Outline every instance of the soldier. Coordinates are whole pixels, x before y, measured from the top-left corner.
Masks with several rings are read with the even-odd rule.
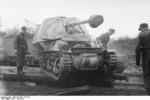
[[[22,27],[21,30],[20,34],[16,37],[14,45],[15,51],[16,49],[17,59],[17,74],[24,74],[23,70],[23,66],[25,66],[26,62],[25,61],[25,57],[28,49],[27,42],[25,36],[25,35],[27,32],[26,31],[26,27]]]
[[[105,50],[106,49],[107,51],[107,45],[110,39],[110,37],[113,33],[114,35],[115,30],[113,29],[109,29],[109,31],[103,34],[96,38],[96,39],[98,43],[102,43],[102,44]]]
[[[148,93],[149,96],[150,94],[150,32],[148,28],[148,24],[144,23],[140,24],[139,32],[140,30],[141,32],[139,33],[138,40],[138,41],[136,49],[136,64],[139,68],[140,64],[140,60],[142,54],[142,60],[143,74],[145,85],[145,87]]]

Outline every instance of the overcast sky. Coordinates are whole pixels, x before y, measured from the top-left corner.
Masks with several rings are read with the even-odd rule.
[[[93,14],[99,14],[104,16],[104,23],[96,29],[92,29],[89,27],[87,27],[92,37],[95,37],[105,32],[110,28],[112,28],[116,29],[116,33],[113,37],[118,38],[116,37],[125,36],[136,37],[139,32],[138,33],[138,28],[140,23],[145,22],[150,24],[150,0],[0,0],[0,12],[2,23],[3,26],[7,26],[11,25],[11,20],[16,21],[17,24],[22,24],[18,21],[16,20],[28,19],[40,24],[46,18],[57,16],[63,16],[70,17],[74,16],[79,18],[80,19],[87,19]]]

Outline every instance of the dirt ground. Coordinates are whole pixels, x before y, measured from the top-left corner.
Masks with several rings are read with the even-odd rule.
[[[117,80],[113,88],[107,87],[106,87],[88,86],[92,89],[91,90],[88,94],[83,94],[86,95],[147,95],[145,88],[144,90],[144,85],[142,76],[142,72],[140,69],[140,71],[135,68],[125,68],[127,69],[123,72],[129,77],[129,81],[128,82],[124,81]],[[38,85],[32,82],[18,82],[6,81],[0,80],[0,95],[52,95],[57,91],[61,89],[63,89],[63,87],[58,87],[43,85],[42,84]]]

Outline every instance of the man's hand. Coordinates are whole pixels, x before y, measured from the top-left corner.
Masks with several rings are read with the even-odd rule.
[[[14,51],[14,54],[18,53],[17,52],[16,48]]]
[[[141,66],[140,65],[140,63],[138,62],[136,62],[137,67]]]
[[[30,54],[28,50],[26,50],[26,54]]]
[[[136,62],[136,66],[138,67],[136,67],[138,71],[141,71],[141,64],[138,62]]]

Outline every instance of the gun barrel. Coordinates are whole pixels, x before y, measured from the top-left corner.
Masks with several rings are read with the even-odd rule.
[[[84,24],[88,23],[92,28],[96,28],[97,27],[101,24],[102,24],[104,20],[103,17],[104,16],[98,15],[93,15],[87,20],[81,21],[68,24],[67,26],[72,26]]]
[[[89,22],[89,20],[85,20],[85,21],[76,22],[68,24],[68,26],[73,26],[78,25],[85,24]]]

